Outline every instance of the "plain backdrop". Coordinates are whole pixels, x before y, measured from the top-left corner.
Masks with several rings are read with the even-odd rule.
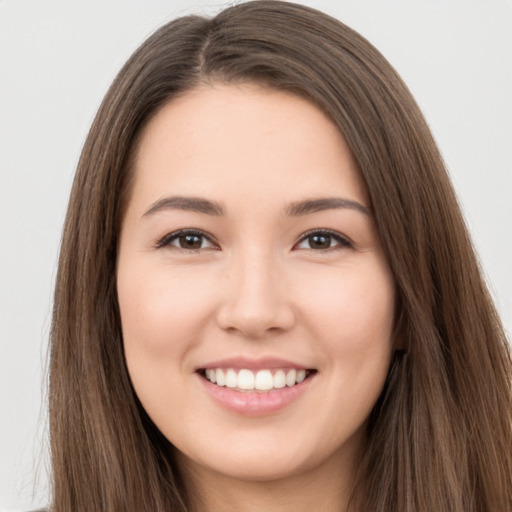
[[[158,26],[177,16],[194,12],[212,15],[229,3],[220,1],[94,0],[0,0],[0,510],[7,511],[25,510],[48,503],[46,411],[45,407],[47,350],[53,284],[62,223],[74,170],[90,123],[109,84],[132,51]],[[489,283],[509,334],[512,330],[512,97],[512,0],[330,0],[302,2],[328,12],[362,33],[388,58],[409,85],[427,119],[447,163]]]

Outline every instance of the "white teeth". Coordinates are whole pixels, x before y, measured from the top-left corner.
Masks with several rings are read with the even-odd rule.
[[[237,373],[232,369],[228,369],[226,373],[226,379],[225,377],[226,386],[230,388],[235,388],[238,386],[238,382]]]
[[[296,381],[296,377],[297,373],[296,370],[292,369],[286,374],[286,384],[287,386],[291,386],[295,385]]]
[[[304,381],[306,377],[306,370],[297,370],[293,369],[286,371],[282,369],[278,369],[273,375],[270,369],[259,370],[255,373],[248,369],[242,369],[238,371],[231,368],[226,370],[218,368],[216,369],[205,369],[205,376],[207,380],[220,386],[225,386],[229,388],[241,390],[247,390],[268,391],[272,389],[280,389],[286,386],[291,387]]]
[[[224,371],[220,369],[216,369],[216,384],[219,386],[224,386],[225,384],[225,378]]]
[[[286,385],[286,378],[285,374],[283,370],[279,370],[274,374],[273,379],[273,387],[278,388],[284,388]]]
[[[245,390],[250,390],[254,389],[255,382],[255,378],[252,371],[245,369],[241,369],[238,375],[238,388]]]
[[[216,371],[213,369],[207,369],[206,371],[206,375],[207,379],[214,383],[216,382]]]
[[[272,373],[268,370],[261,370],[257,372],[255,379],[255,389],[263,391],[269,390],[273,388],[273,380]]]

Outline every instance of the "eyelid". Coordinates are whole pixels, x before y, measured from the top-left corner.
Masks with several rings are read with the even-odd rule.
[[[203,249],[185,249],[173,246],[171,246],[171,242],[175,240],[180,236],[193,235],[199,236],[204,238],[216,249],[220,248],[214,237],[208,233],[200,229],[188,228],[179,229],[165,235],[156,241],[154,245],[156,249],[167,247],[173,247],[177,249],[182,249],[187,252],[192,252],[201,250]],[[298,241],[294,244],[293,249],[297,249],[297,246],[309,237],[313,235],[324,235],[329,236],[334,239],[337,243],[335,246],[324,249],[310,249],[318,252],[332,250],[338,248],[353,248],[354,246],[348,237],[336,231],[325,228],[314,228],[302,234]],[[213,247],[203,248],[206,249],[210,249]]]
[[[203,249],[212,249],[213,248],[218,249],[219,247],[213,236],[203,230],[191,228],[187,228],[183,229],[179,229],[170,233],[168,233],[161,238],[156,241],[154,245],[155,248],[158,249],[167,247],[171,247],[177,249],[181,249],[187,252],[192,252],[202,250],[202,249],[185,249],[178,247],[172,246],[171,242],[181,236],[194,235],[202,237],[209,241],[209,243],[214,247],[208,247]]]
[[[342,234],[336,231],[330,229],[324,228],[314,228],[302,234],[298,241],[294,245],[294,249],[301,243],[311,236],[316,234],[322,235],[326,235],[331,237],[339,243],[332,247],[325,249],[310,249],[319,252],[333,250],[339,248],[354,248],[354,244],[350,240],[349,238]]]

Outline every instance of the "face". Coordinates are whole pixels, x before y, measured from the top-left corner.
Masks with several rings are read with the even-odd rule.
[[[391,357],[395,286],[380,244],[365,188],[345,141],[330,120],[314,105],[292,94],[251,86],[214,85],[195,89],[165,105],[145,128],[136,157],[133,189],[122,224],[117,274],[118,293],[127,366],[137,395],[153,422],[177,449],[180,463],[201,472],[248,480],[270,480],[351,465],[364,444],[364,425],[383,387]]]

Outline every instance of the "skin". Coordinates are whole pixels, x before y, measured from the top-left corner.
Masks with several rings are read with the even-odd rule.
[[[367,419],[384,385],[393,349],[394,282],[378,237],[365,187],[344,139],[329,119],[313,104],[292,94],[246,84],[236,86],[215,84],[191,90],[165,105],[145,128],[136,155],[134,184],[122,224],[117,275],[119,301],[127,365],[137,395],[152,420],[175,447],[177,459],[198,510],[221,511],[339,511],[347,504],[359,455],[364,448],[364,432]],[[232,357],[278,357],[317,370],[300,397],[275,413],[254,417],[228,411],[210,398],[196,369],[209,362]],[[330,208],[302,215],[289,215],[289,205],[303,200],[335,197],[354,201],[368,209],[368,213],[352,207]],[[168,196],[197,197],[218,203],[224,210],[223,216],[154,205]],[[180,247],[180,238],[161,240],[180,229],[199,230],[207,235],[196,239],[199,248]],[[333,230],[345,241],[322,235],[320,248],[305,233],[315,229]]]

